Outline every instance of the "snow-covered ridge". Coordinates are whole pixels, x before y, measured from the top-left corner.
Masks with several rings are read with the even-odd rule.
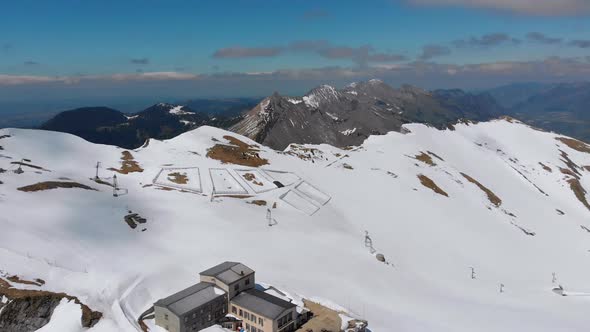
[[[169,112],[170,114],[179,115],[194,114],[191,112],[189,112],[184,109],[184,106],[180,105],[176,105],[178,106],[171,107]]]

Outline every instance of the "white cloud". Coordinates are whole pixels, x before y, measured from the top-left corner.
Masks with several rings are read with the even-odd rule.
[[[71,83],[75,83],[75,79],[69,77],[47,76],[23,75],[6,75],[0,74],[0,85],[13,85],[32,84],[55,83],[64,83],[68,84]]]
[[[406,2],[417,5],[450,6],[457,6],[507,11],[521,14],[547,16],[574,16],[590,14],[590,0],[406,0]]]
[[[78,83],[81,81],[100,80],[123,81],[154,81],[158,80],[162,81],[181,80],[194,80],[199,78],[200,76],[196,74],[175,72],[147,72],[143,73],[123,73],[108,75],[93,75],[71,76],[46,76],[24,75],[6,75],[0,74],[0,85],[14,85],[37,84],[45,84],[54,83],[73,84]]]

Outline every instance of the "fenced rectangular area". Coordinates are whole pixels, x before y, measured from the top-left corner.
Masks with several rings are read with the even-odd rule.
[[[202,193],[202,185],[199,167],[187,167],[185,168],[162,168],[153,180],[153,184],[158,186],[171,188],[193,192],[198,193]]]
[[[247,195],[250,193],[248,191],[239,181],[228,169],[218,168],[210,168],[209,171],[212,185],[213,189],[213,194],[220,195]]]

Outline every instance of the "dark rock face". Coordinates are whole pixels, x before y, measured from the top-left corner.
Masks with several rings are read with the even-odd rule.
[[[406,85],[396,89],[378,80],[371,80],[367,82],[354,83],[340,90],[324,85],[314,89],[302,97],[286,97],[275,94],[267,98],[245,115],[244,119],[229,129],[275,149],[284,150],[290,143],[311,144],[325,143],[340,147],[361,144],[369,135],[384,134],[391,131],[400,131],[402,124],[413,122],[424,123],[442,128],[462,118],[479,121],[488,120],[501,114],[502,110],[489,95],[474,95],[458,90],[441,90],[430,92],[411,86]]]
[[[11,300],[2,310],[0,317],[0,331],[7,332],[23,332],[34,331],[46,325],[50,320],[54,310],[59,304],[63,297],[48,295],[44,296],[27,297]]]
[[[94,143],[114,145],[128,149],[134,149],[140,147],[148,138],[163,139],[168,139],[203,125],[208,125],[223,128],[229,127],[241,119],[240,115],[234,114],[239,107],[239,102],[226,112],[231,112],[231,115],[215,114],[194,111],[188,107],[162,103],[154,105],[138,113],[127,115],[119,111],[104,107],[97,107],[83,108],[62,112],[42,125],[41,129],[63,132],[73,134]]]

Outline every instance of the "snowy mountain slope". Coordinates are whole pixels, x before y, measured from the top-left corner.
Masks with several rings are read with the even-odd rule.
[[[105,316],[91,331],[137,331],[136,318],[155,301],[197,281],[198,272],[223,260],[240,260],[257,271],[257,280],[308,298],[334,302],[367,319],[373,331],[585,331],[590,322],[587,312],[590,299],[588,256],[590,233],[590,210],[576,197],[570,182],[577,177],[581,188],[590,189],[590,153],[584,152],[584,145],[565,144],[557,135],[535,130],[511,119],[474,124],[456,124],[455,129],[442,131],[422,125],[404,125],[406,134],[394,133],[372,137],[355,150],[343,150],[327,145],[292,145],[284,152],[274,151],[236,134],[205,126],[167,141],[151,140],[148,146],[131,152],[132,158],[143,171],[117,175],[122,195],[114,198],[111,187],[93,182],[96,161],[102,161],[102,179],[110,183],[113,172],[106,168],[120,168],[124,149],[92,144],[71,135],[31,130],[0,129],[0,142],[0,168],[10,170],[0,175],[0,271],[29,280],[40,278],[47,282],[38,288],[71,294]],[[311,217],[279,198],[299,183],[255,195],[238,171],[250,167],[223,163],[206,157],[209,148],[217,144],[232,145],[225,136],[232,136],[251,146],[259,158],[269,161],[260,169],[290,172],[331,197]],[[198,167],[200,176],[189,175],[189,184],[200,181],[203,194],[163,189],[152,183],[162,168]],[[225,187],[242,186],[253,196],[248,198],[210,197],[215,179],[209,169],[225,169],[239,184],[226,182]],[[44,181],[73,181],[100,190],[66,189],[25,192],[16,189]],[[374,246],[392,265],[380,264],[365,246],[364,230],[370,233]],[[76,309],[69,305],[56,313],[56,326],[79,326],[65,322],[63,316],[78,316]],[[552,292],[552,272],[567,291],[581,296],[560,297]],[[133,230],[123,220],[130,210],[148,220]],[[278,225],[267,227],[266,208],[277,202],[272,214]],[[419,177],[430,179],[447,197],[421,184]],[[45,170],[23,166],[24,174],[12,173],[19,161]],[[247,203],[253,200],[266,200],[267,207]],[[471,279],[471,267],[475,268],[476,279]]]

